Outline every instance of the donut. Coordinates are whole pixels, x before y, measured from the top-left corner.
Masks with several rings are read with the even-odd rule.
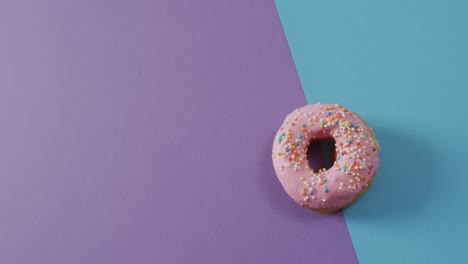
[[[278,178],[285,191],[295,202],[303,207],[322,213],[333,213],[355,202],[370,187],[379,168],[379,157],[380,147],[373,131],[361,117],[340,105],[334,104],[322,104],[318,103],[307,105],[290,113],[285,119],[275,136],[272,149],[272,158],[275,171]],[[307,157],[309,144],[315,140],[319,141],[333,139],[335,143],[334,163],[329,169],[323,168],[310,168]]]

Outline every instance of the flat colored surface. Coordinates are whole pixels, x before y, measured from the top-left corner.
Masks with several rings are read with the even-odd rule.
[[[466,201],[468,182],[467,150],[468,146],[466,117],[468,113],[468,1],[372,1],[368,0],[352,1],[289,1],[277,0],[276,4],[308,102],[340,103],[360,114],[374,127],[382,148],[381,157],[381,169],[371,189],[354,205],[344,212],[354,246],[360,263],[464,263],[468,257],[468,207]]]
[[[297,206],[286,196],[274,174],[271,162],[271,147],[274,133],[287,113],[306,102],[272,1],[135,1],[70,1],[48,0],[36,1],[8,0],[0,2],[0,213],[0,263],[16,264],[151,263],[357,263],[342,214],[322,216]]]

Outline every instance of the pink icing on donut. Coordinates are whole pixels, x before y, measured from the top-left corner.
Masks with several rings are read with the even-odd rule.
[[[286,192],[300,205],[317,210],[339,208],[352,202],[361,192],[366,190],[379,168],[379,155],[380,147],[372,130],[363,119],[354,113],[339,105],[323,104],[311,104],[296,110],[287,116],[275,137],[272,150],[273,164],[277,175]],[[318,140],[332,138],[336,141],[336,159],[333,166],[327,170],[323,169],[315,171],[310,168],[307,158],[307,151],[309,144],[312,140]]]

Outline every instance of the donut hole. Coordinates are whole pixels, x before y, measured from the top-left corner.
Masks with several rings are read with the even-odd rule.
[[[333,138],[324,138],[326,139],[313,140],[310,142],[307,151],[307,157],[309,166],[315,171],[322,169],[326,169],[326,170],[330,169],[333,165],[336,159],[336,150],[335,146],[336,142]]]

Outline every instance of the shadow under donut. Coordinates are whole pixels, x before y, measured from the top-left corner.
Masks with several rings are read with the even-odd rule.
[[[424,206],[425,197],[431,193],[431,185],[433,176],[431,167],[434,161],[434,157],[429,147],[430,145],[421,138],[405,137],[405,135],[376,126],[374,130],[382,150],[380,154],[380,167],[373,184],[369,189],[356,203],[345,209],[346,220],[363,219],[374,221],[380,219],[390,220],[395,219],[399,221],[409,218],[417,210],[421,210]]]

